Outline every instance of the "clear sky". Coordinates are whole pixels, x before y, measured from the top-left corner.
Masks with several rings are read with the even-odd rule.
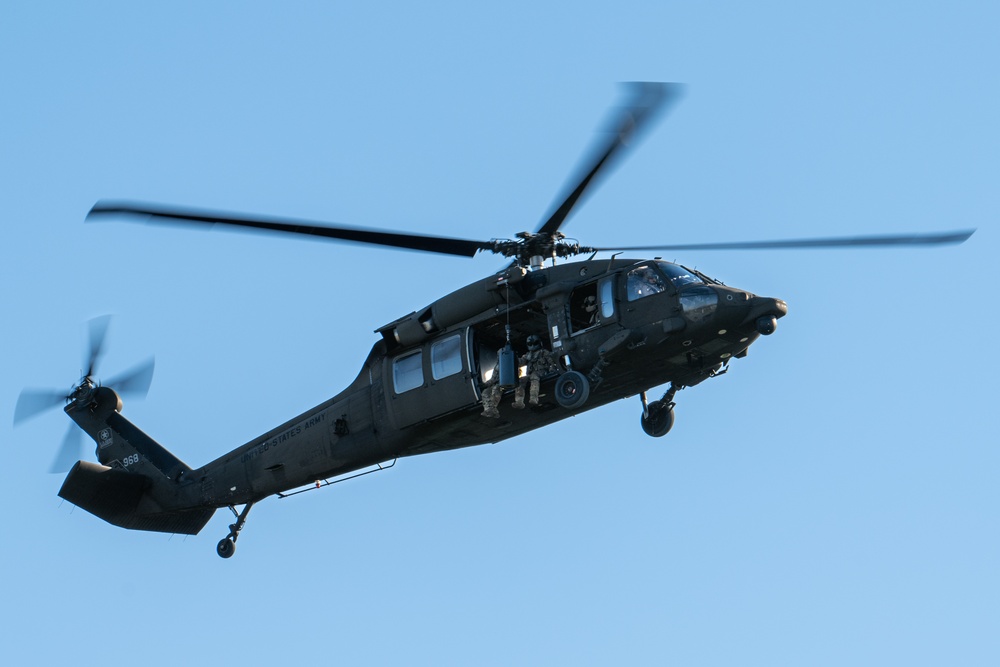
[[[24,664],[209,664],[371,664],[986,665],[1000,662],[1000,538],[994,341],[1000,131],[1000,6],[993,2],[616,2],[397,3],[4,3],[0,11],[0,185],[5,237],[0,249],[4,326],[0,415],[3,421],[0,654]],[[57,410],[12,429],[13,406],[24,386],[69,387],[79,376],[87,319],[114,312],[105,377],[156,353],[156,376],[146,400],[126,402],[124,414],[190,465],[198,466],[335,394],[353,379],[382,325],[498,268],[498,258],[463,259],[287,238],[82,220],[99,198],[127,198],[473,238],[505,237],[537,227],[616,99],[622,80],[685,81],[687,97],[566,224],[568,234],[596,247],[979,228],[963,246],[929,249],[685,253],[672,257],[737,287],[787,300],[791,313],[724,376],[678,394],[677,425],[664,440],[645,437],[634,397],[499,445],[402,460],[388,472],[254,508],[235,557],[225,562],[213,552],[231,517],[220,511],[199,536],[184,538],[115,528],[57,498],[62,477],[46,471],[70,420]]]

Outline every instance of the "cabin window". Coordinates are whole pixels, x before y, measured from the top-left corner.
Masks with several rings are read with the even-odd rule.
[[[460,333],[431,344],[431,358],[432,376],[435,381],[462,372],[461,343]]]
[[[666,290],[666,285],[664,280],[660,273],[654,268],[648,265],[644,265],[630,270],[627,277],[627,297],[628,301],[632,301],[663,292]]]
[[[393,362],[393,378],[395,393],[400,394],[423,385],[422,354],[418,351],[411,354],[396,358]]]

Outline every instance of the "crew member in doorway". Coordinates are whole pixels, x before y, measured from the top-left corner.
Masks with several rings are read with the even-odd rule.
[[[539,402],[540,379],[552,373],[559,371],[559,366],[551,352],[543,347],[540,337],[536,335],[532,335],[527,338],[528,352],[520,358],[519,365],[525,368],[525,372],[519,379],[515,393],[514,408],[520,409],[524,408],[525,385],[530,385],[529,394],[529,404],[538,406]]]
[[[583,307],[588,326],[592,326],[598,323],[597,301],[596,296],[590,295],[584,298]]]
[[[498,406],[502,398],[503,390],[500,385],[499,358],[494,367],[490,378],[483,384],[482,391],[483,411],[480,416],[491,418],[499,418]]]

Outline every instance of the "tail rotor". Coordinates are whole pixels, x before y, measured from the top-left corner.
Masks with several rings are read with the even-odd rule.
[[[25,389],[20,394],[14,411],[13,422],[15,426],[29,419],[61,405],[77,404],[77,409],[88,407],[95,391],[101,384],[94,379],[104,348],[111,317],[106,315],[92,320],[88,323],[88,347],[84,359],[86,373],[69,392],[51,389]],[[155,363],[154,357],[150,358],[118,375],[112,377],[104,384],[122,395],[141,398],[146,395],[151,384]],[[52,473],[68,471],[80,457],[82,446],[80,431],[72,425],[64,437],[50,469]]]

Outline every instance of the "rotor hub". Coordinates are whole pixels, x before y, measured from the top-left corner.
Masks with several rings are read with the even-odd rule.
[[[517,240],[503,239],[494,239],[487,249],[491,252],[515,259],[520,266],[529,266],[534,269],[540,268],[545,259],[565,258],[592,251],[593,249],[580,246],[577,241],[565,241],[565,235],[559,231],[534,233],[523,231],[516,234]]]
[[[89,404],[93,401],[98,385],[93,381],[91,377],[87,376],[81,380],[80,384],[76,386],[71,394],[66,398],[69,402],[79,406],[85,406]]]

